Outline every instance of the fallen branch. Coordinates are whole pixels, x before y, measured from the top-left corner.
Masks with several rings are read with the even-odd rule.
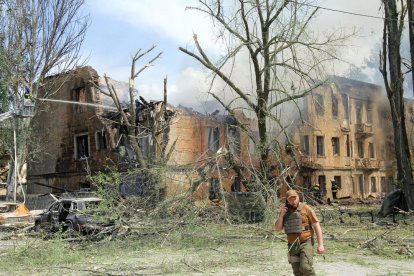
[[[199,269],[191,265],[184,260],[181,260],[181,262],[194,270],[199,272],[201,273],[205,273],[205,271]]]
[[[386,235],[392,231],[393,230],[387,230],[387,231],[377,236],[362,243],[358,246],[358,248],[371,247],[375,241],[379,238],[383,238]]]
[[[20,235],[25,234],[31,230],[34,226],[35,225],[31,225],[20,229],[18,229],[6,235],[0,237],[0,240],[6,240],[12,238],[12,237]]]

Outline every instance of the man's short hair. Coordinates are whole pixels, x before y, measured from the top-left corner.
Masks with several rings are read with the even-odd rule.
[[[292,189],[293,190],[288,190],[286,193],[286,199],[289,199],[291,197],[298,197],[299,199],[299,193],[298,195],[297,191]]]

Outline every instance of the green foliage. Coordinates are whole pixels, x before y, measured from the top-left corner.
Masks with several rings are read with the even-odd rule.
[[[105,213],[105,218],[109,220],[120,220],[123,216],[124,211],[123,206],[120,202],[119,189],[119,185],[121,182],[121,173],[115,168],[109,168],[109,172],[99,172],[95,175],[92,175],[88,177],[91,182],[97,187],[97,196],[102,199],[99,205],[99,209]],[[104,218],[98,214],[97,214],[100,218]]]

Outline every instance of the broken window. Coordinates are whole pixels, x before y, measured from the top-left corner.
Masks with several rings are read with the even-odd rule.
[[[80,182],[79,185],[79,190],[82,191],[87,191],[87,192],[91,191],[91,184],[88,180],[87,182]]]
[[[347,94],[341,94],[343,107],[344,111],[344,115],[345,119],[349,120],[349,99]]]
[[[85,87],[80,87],[76,89],[73,89],[72,92],[72,101],[82,103],[86,103],[86,92]],[[74,103],[73,108],[74,113],[85,112],[86,110],[86,105],[79,104],[75,104]]]
[[[334,176],[335,183],[339,189],[340,188],[342,187],[341,180],[341,176]]]
[[[317,156],[325,156],[324,145],[324,137],[322,136],[316,136],[317,142]]]
[[[90,156],[89,153],[89,135],[87,134],[80,134],[75,136],[75,159],[84,159]]]
[[[338,100],[336,96],[333,96],[332,99],[332,115],[334,118],[338,117]]]
[[[219,144],[220,132],[218,127],[208,127],[207,130],[207,135],[208,151],[213,152],[217,152],[219,148]]]
[[[369,143],[369,157],[372,159],[376,158],[375,157],[375,150],[374,145],[373,143]]]
[[[364,158],[364,145],[363,141],[359,140],[358,142],[357,140],[358,156],[360,158]]]
[[[339,157],[340,153],[340,149],[339,138],[337,137],[332,137],[332,143],[333,155],[338,155]]]
[[[99,150],[103,149],[107,149],[107,142],[106,131],[98,131],[100,132],[96,132],[95,137],[96,145],[96,149]]]
[[[240,132],[236,127],[232,126],[229,129],[229,144],[230,152],[234,155],[238,157],[240,156],[241,150],[241,139]]]
[[[376,191],[377,193],[376,181],[376,177],[371,177],[371,192],[375,193]]]
[[[309,155],[310,151],[309,146],[309,137],[308,135],[304,135],[302,138],[302,142],[301,149],[302,153],[306,155]]]
[[[324,100],[323,95],[317,94],[316,93],[314,100],[315,107],[316,113],[317,115],[322,116],[324,115]]]

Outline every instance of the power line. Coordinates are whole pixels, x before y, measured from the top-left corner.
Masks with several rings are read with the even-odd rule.
[[[324,10],[341,13],[345,14],[358,16],[363,17],[372,18],[376,19],[385,20],[386,18],[384,17],[371,15],[353,12],[336,9],[323,7],[321,6],[309,4],[308,3],[294,2],[301,5],[302,5],[311,7]],[[403,21],[407,23],[411,21],[408,20],[405,20]],[[292,2],[294,1],[289,1]],[[393,20],[392,18],[391,20]]]

